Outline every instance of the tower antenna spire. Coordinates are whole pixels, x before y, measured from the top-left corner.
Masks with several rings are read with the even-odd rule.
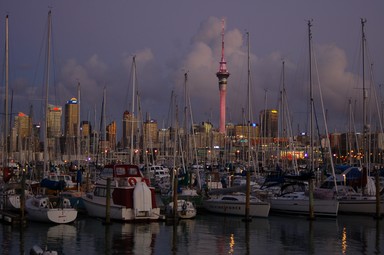
[[[224,39],[225,21],[223,17],[222,22],[222,34],[221,32],[222,41],[221,58],[219,69],[219,72],[224,73],[228,73],[224,53]]]
[[[225,21],[226,20],[222,19],[222,55],[221,59],[224,60],[224,33],[225,25]]]

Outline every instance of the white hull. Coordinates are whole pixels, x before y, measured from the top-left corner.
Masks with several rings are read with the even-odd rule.
[[[123,221],[147,220],[158,220],[160,215],[160,208],[155,208],[150,211],[146,214],[139,215],[135,215],[135,209],[129,208],[111,203],[110,208],[110,218],[114,220]],[[84,203],[87,210],[89,216],[93,217],[102,218],[106,218],[106,207],[105,202],[99,201],[94,201],[96,200],[91,201],[87,199],[84,199]]]
[[[229,195],[227,196],[223,196],[233,200],[226,200],[222,198],[214,198],[203,201],[204,208],[208,211],[221,214],[234,215],[245,216],[245,212],[246,206],[245,196],[233,196]],[[270,203],[261,201],[255,198],[250,200],[249,205],[249,216],[254,217],[268,217],[270,209]]]
[[[29,220],[44,222],[61,224],[68,223],[75,221],[77,217],[77,210],[71,207],[68,200],[67,204],[62,207],[54,208],[50,205],[49,206],[48,198],[37,198],[33,197],[26,200],[26,207],[27,215]]]
[[[294,214],[309,215],[309,199],[297,199],[275,198],[271,198],[270,201],[272,211],[281,213]],[[314,200],[314,204],[313,208],[315,216],[321,216],[336,217],[338,213],[339,206],[339,202],[336,200]]]
[[[111,197],[110,204],[110,219],[121,221],[152,221],[160,219],[160,207],[152,208],[151,192],[147,185],[143,182],[140,182],[135,185],[133,192],[133,197],[124,197],[124,201],[130,199],[132,206],[119,205],[114,203]],[[88,194],[82,198],[87,211],[89,215],[93,217],[104,218],[106,217],[106,196],[98,196],[94,193],[92,194]],[[130,190],[127,186],[126,188],[121,188],[121,190]],[[119,188],[115,188],[116,191]]]
[[[339,212],[343,214],[368,214],[372,215],[376,214],[376,199],[353,199],[355,200],[349,199],[340,199],[339,202]],[[382,199],[380,202],[380,213],[384,215],[384,202]]]
[[[192,202],[184,200],[178,200],[177,203],[178,207],[177,212],[178,217],[182,219],[191,219],[196,217],[197,211]],[[168,215],[173,214],[173,202],[170,202],[167,206],[166,210]]]

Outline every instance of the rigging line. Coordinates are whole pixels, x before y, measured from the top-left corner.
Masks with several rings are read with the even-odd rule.
[[[332,175],[335,176],[334,161],[333,163],[332,150],[330,144],[328,127],[327,120],[324,110],[324,104],[321,86],[319,75],[318,67],[317,62],[316,54],[314,52],[314,61],[316,72],[317,76],[316,74],[318,85],[319,93],[322,110],[325,128],[326,134],[326,145],[328,148],[329,152],[330,164],[331,162]],[[334,183],[335,187],[337,187],[336,178],[334,178]],[[317,122],[317,117],[316,120]],[[336,191],[337,193],[337,188]]]
[[[382,134],[383,133],[382,114],[380,110],[378,95],[375,84],[374,74],[373,69],[373,64],[371,64],[370,69],[370,87],[373,89],[370,89],[370,97],[368,98],[371,98],[373,94],[373,96],[374,102],[371,103],[375,105],[374,106],[370,106],[372,107],[376,106],[377,114],[379,125],[379,130]],[[370,121],[372,124],[372,117],[373,113],[371,110],[370,115]]]

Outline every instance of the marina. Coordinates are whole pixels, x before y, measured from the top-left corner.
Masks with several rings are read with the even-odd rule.
[[[159,35],[153,20],[164,25],[164,17],[130,20],[136,13],[121,12],[118,6],[138,11],[125,3],[108,3],[118,15],[108,15],[104,21],[106,30],[99,30],[96,25],[101,19],[100,14],[90,19],[68,11],[75,6],[59,3],[49,7],[44,29],[41,10],[24,14],[15,4],[7,3],[13,10],[5,15],[4,26],[3,73],[0,114],[0,254],[151,254],[380,254],[384,252],[384,141],[382,88],[374,79],[367,39],[381,47],[379,32],[367,34],[379,28],[374,13],[364,13],[341,30],[349,38],[353,27],[358,33],[358,62],[356,71],[345,56],[352,56],[331,39],[331,45],[315,42],[314,38],[338,37],[334,27],[319,29],[327,21],[310,19],[283,29],[293,33],[267,28],[284,36],[270,41],[271,46],[276,42],[286,44],[289,58],[274,49],[272,54],[261,57],[260,53],[267,45],[259,44],[270,35],[257,27],[261,22],[253,22],[249,30],[239,29],[239,15],[231,18],[200,17],[194,32],[189,31],[190,44],[174,29],[162,29]],[[38,64],[30,63],[38,57],[27,52],[38,52],[35,38],[39,37],[43,30]],[[74,58],[55,60],[61,49]],[[82,34],[75,43],[67,30]],[[226,13],[226,6],[215,6],[215,13]],[[151,22],[137,30],[129,25],[141,26],[144,20]],[[342,40],[338,43],[349,49],[351,42]],[[73,20],[77,20],[72,29],[63,29]],[[178,56],[165,54],[171,46]],[[21,41],[23,49],[11,53]],[[306,30],[308,42],[300,43]],[[137,50],[132,41],[146,48]],[[29,24],[30,36],[23,40]],[[305,60],[296,60],[297,55],[305,55]],[[82,42],[85,37],[89,40],[85,48]],[[304,48],[306,53],[293,53]],[[300,15],[312,14],[308,10]]]

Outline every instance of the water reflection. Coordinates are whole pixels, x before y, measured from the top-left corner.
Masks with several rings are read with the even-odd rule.
[[[305,217],[287,216],[272,216],[266,219],[253,218],[251,222],[243,222],[241,217],[232,217],[207,214],[202,214],[193,220],[181,220],[175,225],[168,225],[163,222],[147,224],[134,224],[114,223],[108,226],[95,219],[81,219],[69,225],[53,225],[30,222],[26,228],[4,225],[0,224],[1,254],[27,254],[32,246],[36,244],[56,250],[61,254],[192,254],[379,254],[383,252],[384,237],[383,233],[384,221],[377,221],[369,217],[347,216],[340,216],[336,219],[326,219],[318,218],[314,221],[308,221]]]

